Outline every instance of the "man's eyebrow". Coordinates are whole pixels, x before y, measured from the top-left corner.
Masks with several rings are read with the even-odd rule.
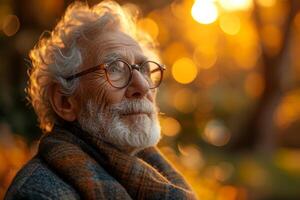
[[[105,54],[103,61],[106,62],[112,62],[118,59],[124,59],[124,57],[118,53],[111,53],[106,55]]]
[[[130,61],[126,56],[121,54],[122,53],[111,53],[106,55],[105,54],[103,61],[106,62],[112,62],[118,59],[121,59],[126,61],[130,63]],[[134,59],[135,59],[135,63],[137,64],[141,64],[149,59],[148,58],[148,57],[144,55],[140,54],[138,55],[136,55]]]

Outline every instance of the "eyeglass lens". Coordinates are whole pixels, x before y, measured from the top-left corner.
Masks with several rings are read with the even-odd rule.
[[[113,62],[106,68],[106,72],[108,80],[113,87],[121,88],[126,86],[130,81],[131,77],[131,68],[126,62],[119,60]],[[149,88],[154,88],[158,86],[160,84],[162,76],[162,72],[159,65],[156,63],[151,61],[147,61],[141,65],[139,70],[141,74],[142,74],[149,84]]]

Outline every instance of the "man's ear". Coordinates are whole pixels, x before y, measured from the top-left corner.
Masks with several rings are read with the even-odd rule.
[[[67,121],[74,121],[77,119],[77,115],[79,108],[78,106],[79,104],[74,96],[67,96],[62,93],[61,86],[58,84],[56,84],[52,86],[49,92],[50,101],[52,108],[58,116]]]

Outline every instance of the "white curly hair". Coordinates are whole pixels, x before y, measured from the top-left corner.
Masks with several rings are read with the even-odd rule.
[[[27,95],[37,115],[41,129],[45,132],[51,131],[55,122],[57,117],[51,106],[49,99],[49,89],[55,82],[61,85],[63,95],[73,95],[80,81],[76,79],[67,82],[65,78],[76,72],[82,63],[84,55],[78,44],[79,39],[92,40],[95,33],[99,34],[104,31],[117,29],[127,34],[139,42],[144,51],[152,57],[158,58],[154,48],[156,45],[149,35],[136,27],[136,16],[133,15],[114,1],[104,1],[90,8],[87,3],[77,1],[69,5],[64,15],[53,30],[48,37],[42,36],[34,48],[30,51],[29,56],[32,62],[32,66],[28,73],[29,77],[28,85],[26,89]]]

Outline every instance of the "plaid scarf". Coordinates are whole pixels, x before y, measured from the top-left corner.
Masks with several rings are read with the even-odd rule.
[[[39,147],[39,155],[61,178],[74,187],[74,188],[83,199],[145,199],[196,199],[194,194],[183,178],[162,156],[157,147],[149,147],[139,152],[135,157],[124,153],[110,144],[88,133],[81,130],[78,124],[73,124],[56,125],[52,132],[41,139]]]

